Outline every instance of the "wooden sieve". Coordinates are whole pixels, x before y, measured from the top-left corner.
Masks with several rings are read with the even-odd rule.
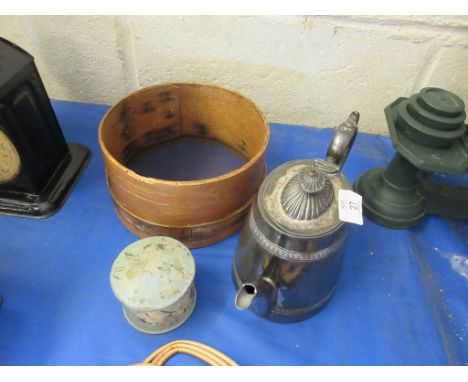
[[[269,139],[269,128],[263,113],[253,102],[240,94],[218,86],[187,83],[175,83],[148,87],[135,92],[121,100],[106,113],[99,127],[99,141],[105,164],[108,185],[118,217],[127,228],[139,237],[156,236],[169,236],[180,240],[189,247],[201,247],[222,240],[240,228],[265,175],[265,153]],[[227,145],[241,153],[247,158],[247,162],[237,169],[212,178],[185,181],[157,179],[140,175],[126,166],[129,159],[138,152],[154,145],[183,136],[193,136],[214,139]]]

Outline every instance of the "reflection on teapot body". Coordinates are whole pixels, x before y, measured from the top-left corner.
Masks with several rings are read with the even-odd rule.
[[[265,180],[251,209],[247,222],[242,231],[233,262],[232,273],[234,283],[238,290],[235,301],[236,307],[241,310],[248,309],[266,319],[282,322],[292,322],[306,319],[321,309],[331,297],[336,287],[341,268],[343,254],[348,234],[348,225],[338,220],[338,189],[351,189],[350,184],[341,172],[342,167],[356,136],[359,117],[358,112],[353,112],[344,123],[339,126],[328,149],[326,160],[302,160],[289,162],[275,169]]]

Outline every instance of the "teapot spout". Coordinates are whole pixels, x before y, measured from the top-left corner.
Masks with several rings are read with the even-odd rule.
[[[241,286],[238,291],[236,295],[235,301],[235,305],[238,310],[242,310],[246,309],[250,306],[257,295],[258,291],[254,283],[246,283]]]
[[[262,277],[257,282],[251,283],[244,283],[239,289],[236,295],[235,302],[236,309],[242,310],[250,308],[256,313],[261,316],[264,316],[271,312],[276,303],[277,295],[277,289],[275,284],[270,278]]]

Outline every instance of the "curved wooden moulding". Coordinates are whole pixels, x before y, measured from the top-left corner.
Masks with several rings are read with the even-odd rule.
[[[99,142],[105,163],[108,185],[118,217],[129,230],[140,237],[162,235],[176,238],[192,248],[212,244],[225,238],[240,228],[265,175],[265,153],[269,139],[269,128],[263,113],[254,103],[240,94],[217,86],[198,84],[176,83],[148,87],[133,93],[120,101],[107,112],[99,127]],[[217,177],[190,181],[173,181],[141,176],[125,166],[135,153],[162,142],[183,136],[196,136],[214,139],[226,144],[243,154],[248,160],[243,166]]]

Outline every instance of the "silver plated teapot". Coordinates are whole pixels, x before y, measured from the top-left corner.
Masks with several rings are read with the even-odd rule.
[[[259,316],[273,321],[290,322],[303,320],[318,312],[327,302],[335,290],[340,273],[344,250],[348,235],[348,224],[338,220],[338,189],[353,189],[341,171],[356,136],[359,113],[353,112],[337,129],[324,159],[291,161],[275,169],[263,182],[241,234],[233,261],[232,272],[233,281],[237,290],[235,304],[238,309],[248,309]]]

